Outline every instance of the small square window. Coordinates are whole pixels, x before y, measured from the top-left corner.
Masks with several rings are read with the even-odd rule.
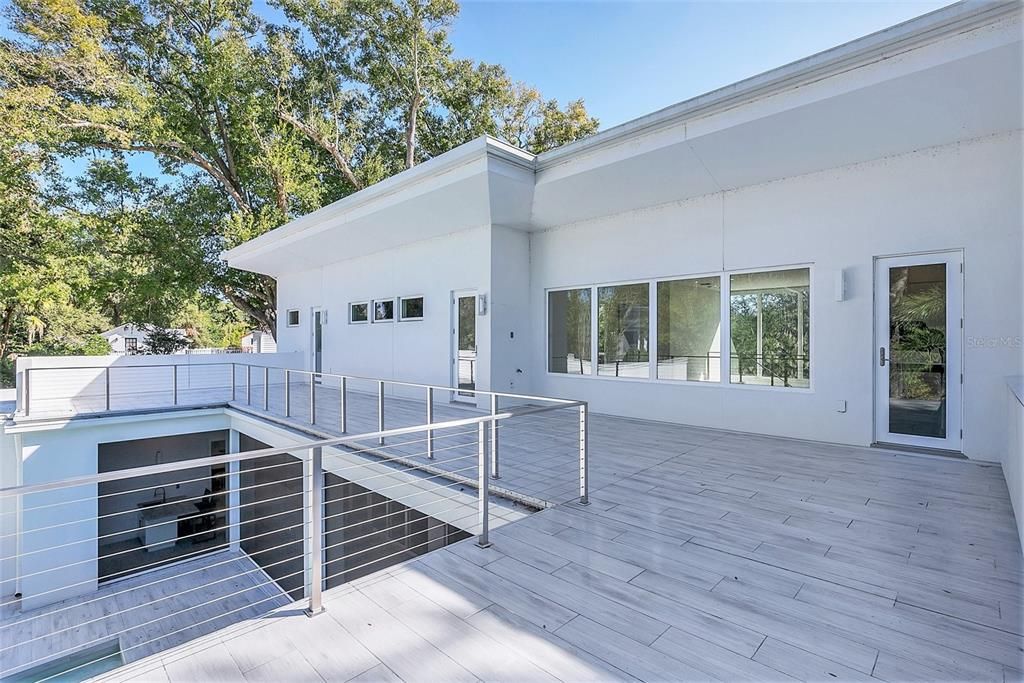
[[[424,315],[424,300],[421,295],[416,297],[403,297],[400,301],[400,319],[403,321],[422,320]]]
[[[390,322],[394,321],[395,307],[393,298],[386,300],[374,300],[373,307],[374,312],[373,317],[373,322]]]
[[[299,309],[289,309],[286,313],[286,323],[288,327],[294,327],[299,325]]]
[[[350,303],[350,323],[366,323],[368,320],[368,310],[369,306],[367,302]]]

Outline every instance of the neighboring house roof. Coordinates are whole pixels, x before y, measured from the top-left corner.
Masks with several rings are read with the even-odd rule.
[[[109,338],[114,338],[124,336],[132,336],[140,333],[145,335],[145,332],[134,326],[129,324],[125,324],[100,333],[101,336]]]
[[[134,337],[147,336],[147,329],[130,324],[125,324],[100,333],[101,336],[111,339],[118,337]],[[183,335],[187,335],[186,330],[180,328],[172,328],[170,329]]]
[[[1021,128],[1021,3],[1012,1],[988,3],[961,2],[691,99],[536,156],[489,137],[478,138],[225,252],[229,265],[275,276],[482,226],[498,225],[526,230],[538,230],[710,194],[1010,130]]]

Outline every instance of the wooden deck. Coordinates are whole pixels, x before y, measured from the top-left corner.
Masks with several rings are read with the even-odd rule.
[[[592,505],[566,502],[495,530],[491,549],[479,549],[470,539],[326,593],[326,612],[310,620],[297,604],[117,670],[111,679],[190,681],[203,680],[455,681],[710,680],[1020,680],[1024,650],[1021,591],[1024,568],[1006,488],[998,465],[754,436],[600,416],[591,424]]]

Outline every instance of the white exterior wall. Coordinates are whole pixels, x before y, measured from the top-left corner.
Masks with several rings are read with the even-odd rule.
[[[481,363],[490,362],[490,387],[495,391],[510,393],[530,393],[534,372],[531,366],[531,321],[529,313],[530,241],[529,234],[519,230],[495,226],[491,232],[491,250],[490,254],[491,278],[489,301],[489,319],[491,342],[490,359],[481,359]]]
[[[1024,546],[1024,377],[1015,377],[1005,389],[1006,415],[1005,419],[1006,447],[1002,459],[1003,472],[1017,522],[1017,526],[1022,546]]]
[[[737,430],[859,445],[873,442],[873,382],[876,352],[873,336],[873,256],[963,248],[965,261],[964,338],[964,452],[973,459],[998,460],[1005,445],[1005,377],[1021,373],[1020,349],[977,342],[1021,335],[1022,257],[1020,131],[769,183],[531,234],[531,297],[533,390],[545,395],[588,400],[595,411]],[[800,390],[555,375],[546,372],[546,289],[551,288],[779,266],[811,263],[811,390]],[[846,301],[834,301],[836,270],[846,271]],[[838,400],[847,400],[847,413],[836,412]]]
[[[323,329],[323,372],[444,385],[452,383],[450,362],[452,314],[450,297],[453,291],[474,289],[479,293],[490,293],[490,227],[482,227],[280,277],[278,281],[279,320],[278,347],[280,353],[301,351],[305,359],[303,367],[311,368],[311,324],[313,307],[321,307],[327,311],[327,323]],[[398,315],[398,296],[424,296],[424,318],[420,321],[349,324],[348,303],[395,297]],[[491,334],[488,315],[477,319],[478,369],[478,388],[487,389],[490,370],[488,363]],[[287,327],[286,310],[299,308],[299,326]]]
[[[22,608],[29,609],[94,591],[97,585],[97,485],[91,485],[28,495],[22,501],[18,590],[23,594]],[[216,409],[189,414],[169,413],[127,418],[114,418],[69,424],[60,429],[46,428],[21,432],[20,477],[22,484],[29,485],[97,474],[98,444],[226,429],[230,423],[222,410]]]
[[[14,497],[0,499],[0,601],[5,601],[17,591],[16,583],[17,567],[16,559],[18,542],[16,534],[18,529],[18,508],[17,501]],[[20,445],[15,435],[5,433],[0,426],[0,481],[4,487],[20,485],[20,469],[19,465]],[[0,414],[0,421],[4,418]]]

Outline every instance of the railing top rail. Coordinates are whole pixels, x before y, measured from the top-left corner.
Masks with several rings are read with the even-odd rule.
[[[269,456],[290,454],[298,450],[304,451],[310,449],[336,446],[395,436],[447,429],[498,421],[524,415],[546,412],[571,407],[585,405],[581,400],[555,406],[544,406],[507,410],[499,413],[372,432],[327,439],[298,442],[290,446],[262,449],[120,470],[35,484],[0,488],[0,499],[138,477],[229,463],[236,461],[247,461]]]
[[[458,392],[486,396],[493,395],[506,398],[541,401],[570,405],[575,402],[570,399],[476,389],[460,388],[438,384],[421,383],[356,375],[349,375],[267,365],[249,362],[215,361],[191,367],[206,367],[222,365],[262,368],[304,375],[373,382],[383,382],[390,385]],[[107,365],[91,366],[93,365],[25,368],[33,372],[57,370],[96,370],[138,368],[173,367],[189,366],[187,363],[161,363],[143,364],[124,365],[126,366]]]
[[[355,375],[346,375],[334,373],[312,371],[303,369],[275,368],[271,367],[270,369],[287,369],[289,372],[320,377],[343,378],[347,380],[356,380],[372,382],[382,382],[386,384],[444,391],[479,394],[485,396],[495,396],[518,399],[543,401],[555,403],[566,406],[576,405],[580,402],[570,399],[484,390],[461,388],[444,385],[412,382]],[[252,367],[267,367],[253,364]]]
[[[185,362],[175,363],[139,363],[124,365],[113,364],[99,365],[64,366],[50,366],[28,367],[24,369],[32,372],[49,371],[76,370],[93,370],[104,371],[112,369],[120,370],[165,367],[201,368],[220,365],[250,365],[249,363],[230,361],[214,361],[195,364]],[[253,367],[271,367],[275,369],[287,369],[271,366],[257,366]],[[184,357],[189,354],[179,354]],[[136,358],[141,356],[132,356]]]

